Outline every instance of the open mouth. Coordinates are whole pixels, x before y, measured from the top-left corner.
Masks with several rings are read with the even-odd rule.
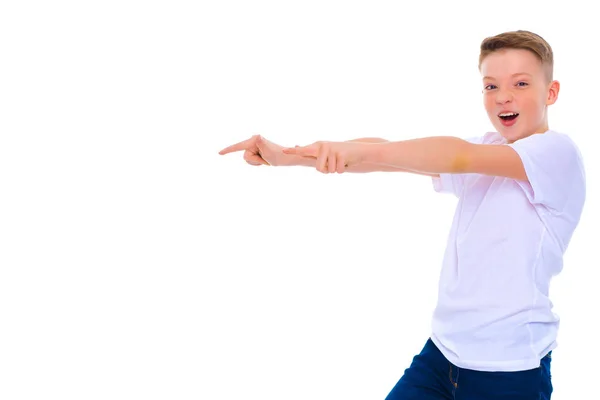
[[[512,113],[505,113],[499,114],[499,116],[502,120],[509,121],[516,119],[519,114],[514,112]]]
[[[502,113],[498,115],[501,120],[503,125],[508,126],[512,125],[515,121],[519,115],[519,113],[513,112],[505,112],[507,113]]]

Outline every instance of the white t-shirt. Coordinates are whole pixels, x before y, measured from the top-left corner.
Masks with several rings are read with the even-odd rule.
[[[498,133],[490,132],[481,137],[467,140],[475,143],[511,146],[520,156],[530,182],[478,174],[443,174],[433,179],[434,189],[439,192],[454,193],[459,199],[447,244],[440,276],[438,302],[433,314],[431,339],[450,362],[462,368],[484,371],[516,371],[537,368],[542,357],[557,346],[556,338],[559,326],[559,317],[552,311],[553,305],[549,298],[550,279],[562,270],[564,254],[581,215],[586,193],[585,173],[581,155],[575,143],[565,134],[549,131],[542,134],[535,134],[510,144]]]

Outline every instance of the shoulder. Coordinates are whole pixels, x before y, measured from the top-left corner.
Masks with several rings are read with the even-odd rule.
[[[561,163],[573,163],[583,166],[583,158],[580,150],[578,146],[571,136],[565,133],[550,130],[544,133],[534,134],[507,145],[519,153],[522,157],[527,155],[535,157],[537,155],[538,158],[542,157],[552,164]]]
[[[553,141],[557,144],[566,148],[572,151],[575,156],[580,160],[582,159],[582,155],[579,147],[573,138],[569,135],[565,133],[554,131],[549,131],[544,135],[547,135],[545,140]]]
[[[464,173],[475,173],[509,178],[526,181],[532,178],[534,174],[558,173],[562,175],[569,174],[581,168],[582,166],[580,154],[574,142],[568,135],[552,131],[548,131],[544,133],[534,134],[510,144],[499,132],[489,132],[477,139],[469,141],[471,145],[464,148],[463,152],[457,156],[455,164],[456,171]]]
[[[561,132],[549,130],[544,133],[539,133],[533,134],[527,137],[510,144],[510,146],[517,147],[522,145],[531,144],[536,144],[552,146],[558,146],[555,148],[562,148],[566,147],[579,151],[578,147],[574,140],[568,134]]]
[[[568,210],[572,213],[580,213],[586,194],[586,175],[581,152],[572,137],[564,133],[553,131],[548,131],[544,133],[534,134],[508,145],[518,154],[521,159],[532,190],[531,198],[532,202],[544,205],[558,213]]]

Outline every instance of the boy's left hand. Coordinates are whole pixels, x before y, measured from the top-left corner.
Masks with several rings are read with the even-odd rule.
[[[335,142],[319,141],[307,146],[297,146],[294,148],[284,148],[283,152],[287,154],[293,154],[316,159],[316,169],[323,173],[343,173],[347,167],[353,166],[362,163],[365,157],[366,148],[370,144],[353,142]]]

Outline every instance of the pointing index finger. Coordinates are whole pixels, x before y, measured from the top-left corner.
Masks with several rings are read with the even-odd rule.
[[[227,147],[223,149],[218,154],[222,155],[233,152],[244,150],[246,150],[248,146],[254,139],[255,138],[252,138],[245,140]]]

